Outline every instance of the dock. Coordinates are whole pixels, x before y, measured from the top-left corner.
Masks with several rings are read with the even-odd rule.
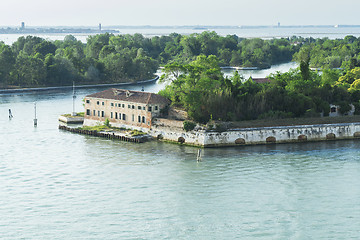
[[[129,136],[119,132],[110,131],[112,132],[100,131],[100,132],[93,130],[85,130],[78,128],[73,128],[61,125],[59,125],[59,129],[62,130],[68,131],[74,133],[93,136],[98,137],[123,141],[137,143],[143,143],[148,141],[152,138],[148,135],[134,136]]]

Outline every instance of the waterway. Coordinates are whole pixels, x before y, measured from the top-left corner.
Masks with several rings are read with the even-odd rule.
[[[180,145],[156,142],[137,144],[110,140],[75,134],[58,130],[58,114],[72,112],[72,91],[51,91],[38,93],[0,94],[0,239],[207,239],[360,239],[360,140],[313,143],[258,146],[215,149],[204,149],[201,162],[196,161],[197,149]],[[82,108],[82,97],[102,89],[78,89],[75,108],[79,112]],[[145,90],[156,92],[163,85],[147,84]],[[33,126],[34,102],[37,104],[38,127]],[[14,118],[9,120],[8,109],[12,110]],[[140,90],[141,86],[127,86],[126,88]]]
[[[175,32],[184,35],[189,35],[195,33],[200,33],[204,31],[216,31],[220,36],[233,35],[243,38],[261,38],[265,39],[280,38],[285,38],[295,36],[300,36],[306,38],[310,37],[317,38],[328,38],[330,39],[343,38],[348,35],[352,35],[356,37],[360,37],[360,27],[356,26],[352,27],[335,27],[327,26],[329,27],[305,26],[306,27],[298,26],[289,27],[283,26],[285,27],[265,27],[243,28],[213,28],[213,27],[198,29],[200,28],[185,28],[179,27],[157,28],[127,28],[113,29],[121,32],[118,34],[131,34],[140,33],[147,37],[168,35]],[[7,44],[11,44],[17,40],[20,36],[24,36],[24,34],[0,34],[0,40]],[[53,33],[55,34],[30,34],[32,35],[44,38],[50,40],[63,40],[66,34]],[[86,43],[87,36],[95,34],[78,33],[80,34],[71,34],[79,40]]]

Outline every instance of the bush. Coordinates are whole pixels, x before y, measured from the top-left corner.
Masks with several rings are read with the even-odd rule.
[[[104,124],[106,127],[111,127],[110,124],[110,122],[108,118],[106,118]]]
[[[185,131],[190,131],[194,129],[196,125],[194,122],[188,121],[184,121],[183,123],[183,127]]]
[[[140,136],[145,135],[145,133],[141,131],[137,130],[133,130],[130,132],[131,136]]]
[[[316,112],[316,110],[314,109],[309,109],[305,112],[304,117],[308,118],[319,117],[320,117],[320,113]]]
[[[219,132],[223,132],[227,130],[227,128],[225,124],[217,123],[215,126],[215,131]]]
[[[347,113],[351,110],[351,108],[350,104],[344,101],[343,101],[339,103],[339,108],[340,106],[339,112],[343,115]]]

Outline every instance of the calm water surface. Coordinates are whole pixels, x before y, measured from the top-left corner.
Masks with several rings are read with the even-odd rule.
[[[7,239],[301,239],[360,239],[360,141],[347,141],[213,149],[203,149],[203,162],[196,162],[196,148],[156,142],[135,144],[80,135],[58,130],[57,118],[59,114],[72,111],[71,91],[52,92],[33,94],[10,94],[0,95],[0,239]],[[101,89],[87,89],[77,92],[76,109],[82,109],[82,97]],[[38,128],[33,128],[34,101],[37,101]],[[149,91],[155,91],[162,86],[150,85],[144,87]],[[13,120],[8,119],[8,108],[12,108]],[[139,90],[140,86],[128,87]]]
[[[229,28],[221,28],[223,29],[215,28],[202,29],[180,28],[175,27],[163,28],[127,28],[115,29],[121,32],[118,34],[131,34],[140,33],[146,37],[161,36],[173,33],[178,33],[184,35],[189,35],[195,33],[200,33],[204,31],[216,31],[220,36],[233,35],[243,38],[261,38],[265,39],[280,38],[285,38],[295,36],[300,36],[306,38],[310,37],[317,38],[328,38],[330,39],[343,38],[348,35],[352,35],[356,37],[360,37],[360,27],[302,27],[301,26],[295,27],[285,27],[251,28],[239,28],[235,29]],[[11,44],[17,40],[20,36],[24,36],[24,34],[0,34],[0,40],[7,44]],[[35,36],[36,36],[50,40],[63,40],[66,34],[61,34],[56,33],[52,34],[29,34]],[[79,40],[85,43],[88,36],[93,34],[88,34],[80,33],[78,34],[72,34]]]

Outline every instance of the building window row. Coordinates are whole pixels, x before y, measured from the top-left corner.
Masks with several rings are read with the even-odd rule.
[[[127,117],[126,118],[126,114],[122,113],[114,112],[110,112],[110,118],[112,119],[116,119],[126,121]],[[95,116],[104,118],[105,116],[105,112],[103,111],[97,110],[93,110],[93,111],[92,115]],[[138,119],[138,123],[146,123],[146,117],[144,116],[140,116],[139,114]],[[91,116],[91,111],[90,109],[86,109],[86,115]],[[135,121],[135,116],[136,115],[132,114],[132,121]],[[149,126],[149,121],[148,124]]]
[[[113,103],[112,101],[110,104],[111,107],[120,107],[125,108],[125,104],[117,103]],[[139,110],[144,110],[144,111],[146,110],[146,106],[142,106],[138,105],[137,108]],[[128,109],[135,109],[135,105],[128,104]],[[152,106],[148,106],[148,110],[149,112],[153,111],[153,107]],[[159,109],[159,107],[158,106],[154,106],[154,111],[158,111]],[[100,105],[100,102],[101,101],[97,101],[97,105]],[[90,100],[86,100],[86,103],[90,103]],[[103,102],[101,102],[101,106],[102,104],[104,107],[105,103]]]

